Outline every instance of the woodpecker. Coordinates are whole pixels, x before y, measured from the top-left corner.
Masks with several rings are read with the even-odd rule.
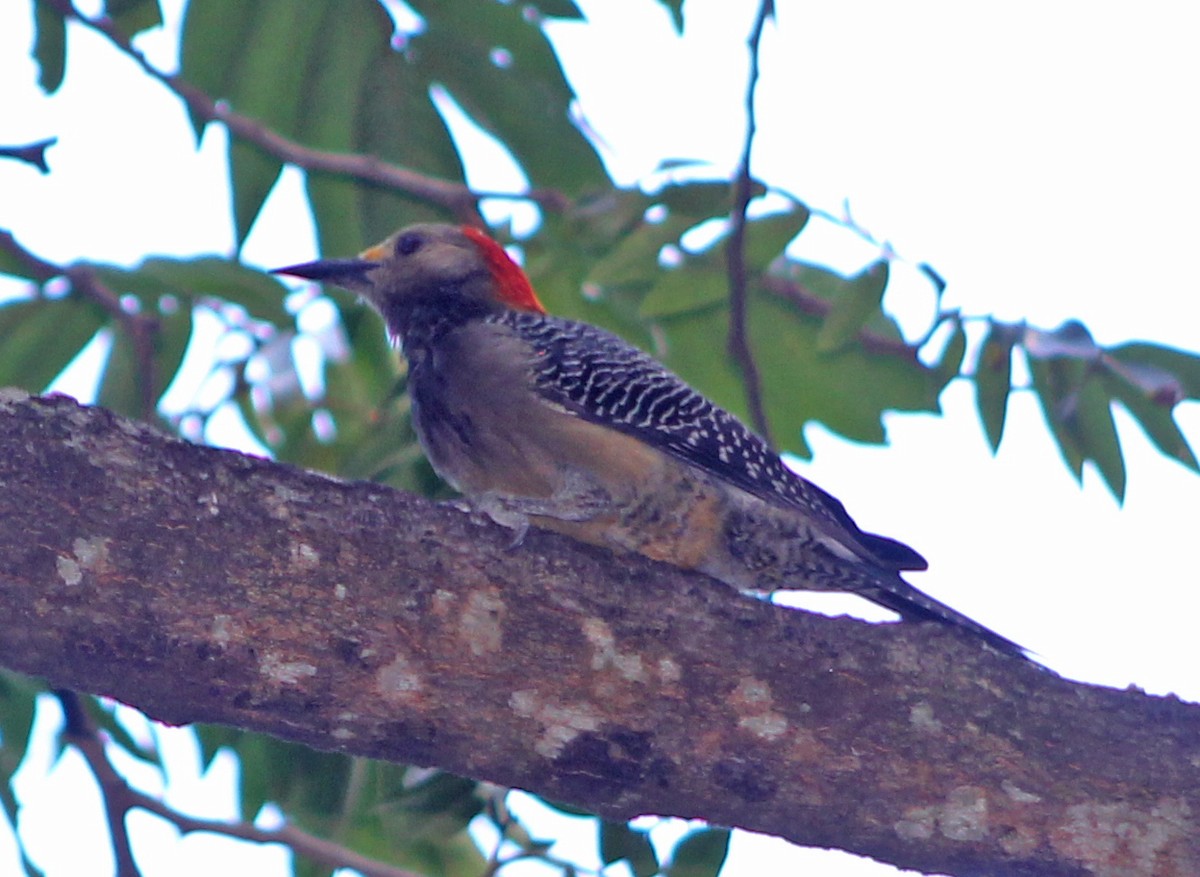
[[[896,540],[862,531],[837,499],[789,469],[763,439],[638,348],[595,326],[548,315],[522,269],[487,234],[466,225],[420,224],[406,227],[353,259],[323,260],[277,269],[274,273],[331,283],[361,295],[380,315],[408,362],[413,418],[420,444],[437,473],[494,521],[516,530],[518,542],[530,524],[620,552],[632,552],[705,573],[743,591],[772,592],[783,589],[851,592],[896,612],[905,620],[936,621],[971,633],[1001,652],[1026,657],[1023,648],[911,586],[899,573],[928,567],[922,555]]]

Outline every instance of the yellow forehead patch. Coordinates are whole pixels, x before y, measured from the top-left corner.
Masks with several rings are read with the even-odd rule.
[[[385,242],[371,247],[363,251],[359,254],[359,258],[364,260],[376,262],[382,261],[385,257],[388,249]]]

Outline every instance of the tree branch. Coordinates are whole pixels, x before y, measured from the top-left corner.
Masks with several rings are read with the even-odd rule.
[[[132,60],[149,76],[161,83],[183,100],[194,115],[206,121],[215,121],[224,125],[231,135],[253,145],[282,162],[295,165],[307,171],[334,174],[385,187],[445,209],[463,221],[481,223],[476,205],[479,200],[489,198],[531,201],[546,209],[562,211],[569,201],[562,193],[549,190],[536,190],[521,194],[475,191],[464,183],[438,178],[386,162],[372,155],[330,152],[311,148],[281,135],[255,119],[238,113],[225,102],[216,100],[177,75],[167,73],[154,66],[107,17],[89,18],[78,11],[70,0],[49,0],[59,12],[101,35]]]
[[[936,625],[880,625],[814,616],[746,598],[702,576],[532,530],[517,550],[509,533],[457,510],[371,484],[348,484],[255,458],[194,446],[65,398],[37,399],[9,389],[0,399],[0,663],[77,690],[107,694],[170,723],[204,721],[231,724],[328,749],[437,767],[568,801],[619,821],[643,813],[675,814],[775,834],[801,844],[837,847],[909,868],[955,874],[1178,876],[1200,874],[1200,708],[1168,698],[1070,683],[1025,662],[1005,658]]]

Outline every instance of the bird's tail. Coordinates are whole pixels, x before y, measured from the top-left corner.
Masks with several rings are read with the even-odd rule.
[[[860,595],[884,607],[896,612],[906,621],[933,621],[969,632],[1000,652],[1026,660],[1032,660],[1027,649],[924,593],[895,574],[881,571],[870,587],[857,590]]]

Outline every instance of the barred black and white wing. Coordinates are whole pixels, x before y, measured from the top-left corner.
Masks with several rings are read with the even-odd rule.
[[[733,415],[720,408],[645,353],[612,334],[588,324],[516,311],[505,311],[486,318],[507,325],[534,349],[533,369],[536,387],[548,400],[582,418],[614,428],[650,444],[769,503],[792,507],[840,533],[862,549],[863,559],[887,570],[920,570],[928,565],[918,553],[894,540],[861,531],[837,499],[790,470],[767,444]]]

